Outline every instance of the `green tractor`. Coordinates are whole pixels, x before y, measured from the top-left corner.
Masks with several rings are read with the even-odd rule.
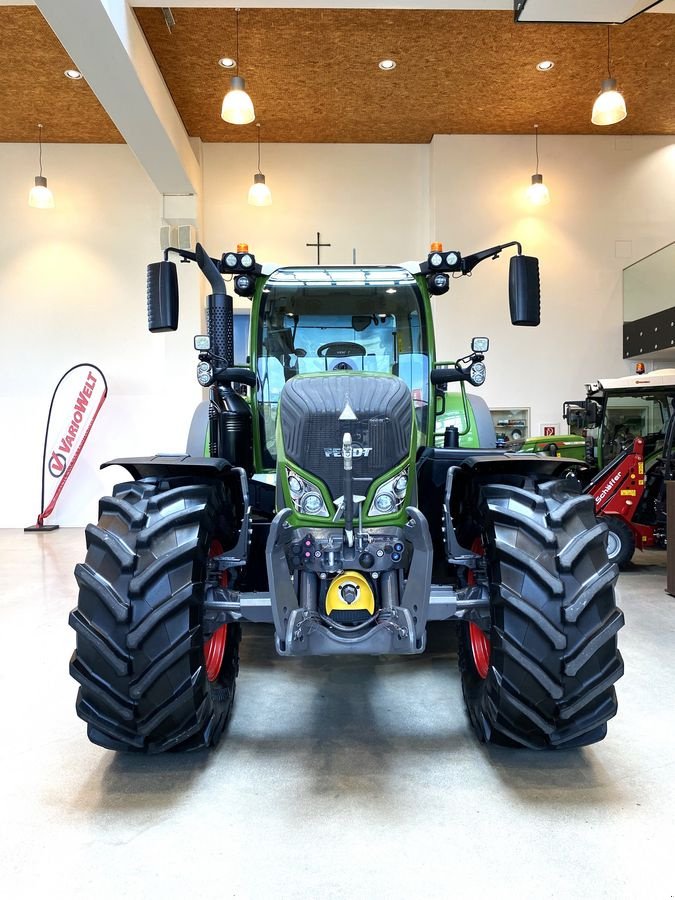
[[[197,263],[212,287],[207,300],[207,334],[195,337],[198,381],[210,394],[195,415],[186,454],[112,460],[131,476],[100,501],[99,524],[87,526],[87,559],[75,569],[80,599],[69,620],[78,637],[70,671],[79,684],[77,711],[94,743],[118,751],[160,752],[214,746],[223,733],[234,700],[242,622],[272,623],[276,650],[282,656],[424,653],[428,622],[453,620],[458,624],[461,683],[470,720],[480,741],[537,749],[579,747],[602,739],[616,708],[615,682],[624,670],[616,639],[624,617],[615,604],[616,567],[607,561],[606,525],[595,519],[592,497],[580,495],[568,460],[497,452],[485,403],[465,390],[484,383],[487,338],[475,338],[470,353],[452,364],[436,361],[430,297],[447,293],[451,278],[470,274],[479,263],[517,245],[509,276],[511,320],[516,326],[539,324],[539,264],[514,242],[466,256],[435,247],[424,261],[397,266],[281,268],[259,264],[245,246],[213,260],[198,243],[195,252],[172,249],[148,268],[148,319],[151,332],[178,328],[178,279],[170,253]],[[231,278],[236,294],[251,299],[250,366],[233,367],[233,313],[223,274]]]

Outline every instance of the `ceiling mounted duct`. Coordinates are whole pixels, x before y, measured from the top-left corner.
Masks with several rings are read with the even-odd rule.
[[[515,22],[522,23],[619,24],[623,23],[647,10],[660,4],[663,0],[514,0],[514,8]]]

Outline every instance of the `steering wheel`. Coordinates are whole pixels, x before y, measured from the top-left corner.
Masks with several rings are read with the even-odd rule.
[[[330,342],[320,346],[317,351],[317,355],[321,358],[336,358],[360,356],[365,356],[367,352],[363,345],[353,342]]]

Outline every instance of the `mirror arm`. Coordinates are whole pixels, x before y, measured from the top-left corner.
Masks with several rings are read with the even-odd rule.
[[[522,247],[520,242],[514,241],[490,248],[462,258],[461,265],[461,270],[463,275],[469,275],[478,264],[486,259],[491,258],[496,259],[502,251],[509,247],[514,246],[518,247],[518,254],[522,256]]]
[[[173,247],[165,248],[164,255],[165,262],[168,258],[168,253],[173,252],[179,255],[183,261],[196,261],[202,273],[210,283],[213,295],[227,295],[224,280],[219,270],[220,261],[212,258],[207,254],[202,245],[198,241],[195,252]]]
[[[178,248],[174,247],[167,247],[164,251],[164,260],[167,261],[169,253],[173,252],[177,254],[181,257],[183,261],[197,261],[196,253]]]

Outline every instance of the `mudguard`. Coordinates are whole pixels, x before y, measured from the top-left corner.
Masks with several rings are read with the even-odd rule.
[[[473,451],[468,456],[464,450],[460,455],[461,459],[456,464],[477,473],[491,475],[495,473],[511,473],[521,475],[531,474],[549,477],[553,479],[561,476],[563,472],[569,472],[572,468],[587,469],[586,464],[579,460],[568,458],[562,458],[536,453],[529,454],[508,452],[500,454],[493,451],[485,453]],[[439,451],[445,453],[452,453],[457,451]]]
[[[222,477],[231,471],[233,467],[227,460],[220,458],[196,457],[183,454],[172,455],[167,454],[148,457],[140,457],[118,458],[101,464],[101,469],[114,465],[118,465],[126,469],[131,475],[134,480],[150,477],[194,477],[198,479]]]

